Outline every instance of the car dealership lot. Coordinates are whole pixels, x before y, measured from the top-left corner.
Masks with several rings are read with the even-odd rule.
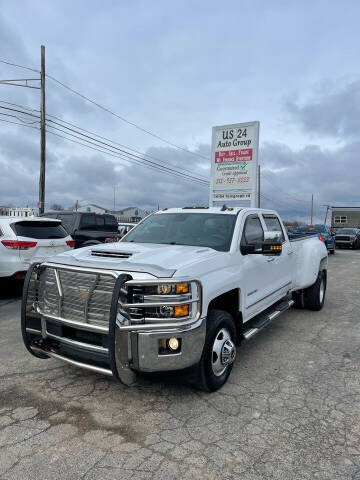
[[[290,310],[256,337],[238,349],[238,356],[229,382],[215,394],[202,393],[180,384],[142,379],[138,387],[126,388],[110,379],[68,366],[54,360],[38,360],[26,352],[21,339],[19,324],[20,310],[20,297],[13,284],[0,285],[0,479],[148,479],[218,479],[302,479],[360,479],[360,352],[359,348],[360,298],[360,251],[338,250],[329,260],[327,301],[322,312]]]

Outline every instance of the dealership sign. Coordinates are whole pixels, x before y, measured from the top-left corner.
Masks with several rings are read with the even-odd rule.
[[[249,201],[252,206],[255,206],[257,184],[256,179],[258,160],[259,128],[259,122],[253,122],[213,127],[212,132],[212,142],[210,196],[210,206],[217,202]]]

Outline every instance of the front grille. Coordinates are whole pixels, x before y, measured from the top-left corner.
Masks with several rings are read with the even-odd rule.
[[[340,240],[343,241],[350,241],[350,237],[348,236],[342,236],[340,235],[335,237],[336,241]]]
[[[39,293],[39,308],[45,314],[51,315],[89,324],[104,326],[108,325],[112,296],[115,282],[115,278],[109,275],[90,272],[77,272],[69,270],[47,267],[41,274],[40,278]],[[62,296],[60,295],[59,286],[62,292]],[[55,271],[58,275],[58,283],[57,280]]]

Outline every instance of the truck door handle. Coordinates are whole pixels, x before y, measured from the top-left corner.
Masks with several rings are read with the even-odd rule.
[[[293,254],[293,251],[290,251],[286,254],[291,255]]]
[[[267,262],[271,262],[275,260],[275,257],[270,257],[272,258],[268,258],[267,261]]]

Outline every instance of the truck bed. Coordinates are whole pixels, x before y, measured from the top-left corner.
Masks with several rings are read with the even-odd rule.
[[[318,235],[315,233],[310,233],[312,234],[306,233],[301,233],[297,234],[297,233],[295,234],[288,234],[288,237],[290,242],[294,242],[300,240],[302,240],[306,238],[312,238]]]

